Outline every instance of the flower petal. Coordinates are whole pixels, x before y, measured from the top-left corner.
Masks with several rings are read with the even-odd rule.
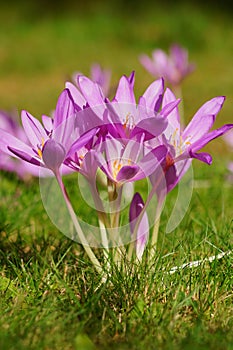
[[[149,235],[149,223],[146,211],[142,217],[140,222],[138,226],[138,229],[136,235],[136,255],[139,260],[141,260]],[[142,198],[138,192],[136,192],[133,198],[130,206],[129,217],[131,233],[132,235],[134,234],[134,230],[139,216],[143,209],[144,205],[143,199]]]
[[[23,110],[21,114],[22,124],[29,141],[34,148],[37,149],[38,145],[40,145],[49,138],[46,133],[46,132],[41,124],[38,119],[34,118],[31,114],[26,111]]]
[[[226,124],[221,127],[217,129],[210,132],[202,137],[202,138],[191,145],[190,150],[193,152],[191,153],[195,153],[202,148],[211,141],[216,138],[224,134],[233,128],[233,124]]]
[[[54,115],[54,129],[57,129],[60,125],[64,123],[64,121],[70,118],[74,118],[77,111],[77,110],[70,92],[68,89],[64,89],[60,95],[58,99]]]
[[[88,103],[90,107],[92,107],[104,104],[104,97],[100,87],[97,83],[95,83],[90,79],[83,75],[80,75],[78,78],[78,83],[81,91],[84,97]]]
[[[57,172],[63,162],[65,158],[65,150],[63,146],[52,139],[48,139],[50,140],[47,140],[43,148],[42,155],[43,160],[46,167],[52,170],[54,173]]]
[[[119,103],[134,104],[136,103],[133,89],[134,87],[133,85],[126,76],[122,76],[119,82],[114,100],[118,102]]]
[[[196,113],[184,131],[184,135],[183,133],[184,138],[187,136],[197,132],[203,127],[206,122],[205,121],[205,116],[209,116],[211,115],[213,116],[213,120],[212,125],[210,123],[209,128],[210,129],[211,128],[215,120],[216,116],[219,112],[220,111],[225,100],[225,96],[219,96],[221,97],[216,97],[208,101],[202,106],[200,108]]]
[[[70,82],[66,82],[65,85],[66,89],[68,89],[69,90],[72,97],[76,105],[82,108],[87,104],[85,103],[87,103],[85,99],[81,93],[75,85]]]
[[[145,99],[146,103],[146,107],[148,110],[152,110],[157,112],[159,110],[162,100],[162,96],[164,88],[164,82],[163,78],[159,78],[161,79],[156,80],[151,84],[149,86],[146,90],[142,96]]]
[[[119,171],[116,177],[116,181],[122,183],[133,179],[140,169],[138,165],[124,165],[126,166],[122,166],[122,167]]]

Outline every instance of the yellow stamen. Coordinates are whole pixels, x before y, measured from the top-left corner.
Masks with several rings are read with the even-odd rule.
[[[42,159],[42,152],[39,148],[38,151],[37,151],[40,158]]]
[[[42,153],[45,142],[44,138],[42,138],[41,144],[41,148],[38,148],[37,152],[41,160],[42,158]]]

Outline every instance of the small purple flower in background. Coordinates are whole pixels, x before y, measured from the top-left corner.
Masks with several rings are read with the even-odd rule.
[[[90,79],[94,82],[98,84],[101,88],[105,96],[108,96],[110,92],[111,71],[110,69],[106,69],[102,68],[100,64],[96,63],[94,63],[91,65],[90,72]],[[77,84],[79,74],[80,75],[84,75],[80,72],[75,72],[72,77],[75,84]]]
[[[20,159],[17,159],[9,154],[5,153],[0,150],[0,169],[5,171],[12,172],[16,173],[21,179],[26,179],[31,175],[38,176],[38,168],[31,164],[27,163]],[[5,131],[17,138],[23,142],[27,143],[28,142],[22,126],[20,125],[18,115],[4,111],[0,111],[0,129]]]
[[[169,55],[162,50],[161,49],[157,49],[152,52],[152,58],[145,54],[140,55],[139,59],[141,63],[144,67],[152,76],[156,78],[163,77],[165,81],[173,86],[180,85],[181,81],[188,75],[194,71],[195,67],[194,63],[189,63],[188,58],[188,51],[177,44],[171,45]]]

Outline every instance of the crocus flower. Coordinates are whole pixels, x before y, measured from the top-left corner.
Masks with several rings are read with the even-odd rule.
[[[139,59],[141,63],[148,72],[155,78],[162,77],[169,83],[174,86],[180,84],[183,79],[195,69],[194,64],[190,64],[188,60],[188,51],[177,44],[173,44],[170,48],[169,56],[161,49],[157,49],[152,52],[152,58],[151,58],[145,54],[140,55]]]
[[[82,120],[85,123],[100,127],[101,138],[109,133],[115,138],[127,140],[134,139],[140,140],[142,134],[144,134],[145,140],[153,138],[161,134],[167,125],[166,117],[177,105],[181,101],[178,99],[173,101],[160,109],[163,97],[164,87],[163,79],[156,80],[150,85],[136,103],[134,92],[134,71],[129,77],[123,75],[119,82],[115,96],[111,101],[105,97],[103,92],[99,86],[88,78],[84,76],[79,76],[78,80],[79,90],[69,83],[65,84],[70,91],[75,102],[78,106],[82,106],[85,116]],[[88,113],[90,115],[88,122]]]
[[[42,116],[43,125],[27,111],[22,111],[21,116],[23,127],[28,140],[28,144],[23,141],[1,129],[0,134],[1,139],[0,144],[0,149],[11,156],[13,154],[19,158],[31,164],[49,169],[56,174],[67,157],[84,146],[93,136],[96,132],[95,130],[91,130],[81,136],[78,130],[75,126],[75,121],[76,107],[68,90],[66,88],[59,97],[55,111],[53,120],[46,116]]]
[[[17,159],[9,154],[5,153],[0,150],[0,169],[10,172],[14,172],[22,179],[24,179],[31,175],[38,176],[38,168],[31,164],[25,162],[20,159]],[[27,139],[22,127],[19,122],[17,115],[11,114],[5,111],[0,111],[0,129],[4,130],[22,141],[27,143]]]
[[[169,191],[173,188],[188,169],[191,163],[192,159],[196,158],[197,159],[208,164],[212,164],[212,158],[210,154],[205,152],[199,152],[201,149],[214,139],[223,135],[228,131],[233,128],[233,124],[227,124],[215,130],[211,130],[216,118],[224,103],[225,97],[219,96],[207,101],[195,114],[190,122],[184,130],[181,128],[178,108],[173,110],[168,116],[168,125],[161,138],[161,142],[166,146],[168,151],[163,164],[163,168],[166,176],[168,191]],[[163,103],[167,103],[175,99],[175,95],[168,88],[165,93]]]
[[[106,159],[101,152],[96,154],[100,168],[107,176],[113,183],[120,185],[129,182],[137,181],[147,177],[152,174],[159,165],[164,158],[166,154],[166,148],[162,146],[156,148],[151,152],[145,153],[143,142],[143,136],[140,142],[133,140],[127,142],[126,147],[122,142],[122,140],[118,140],[111,137],[106,139],[102,148],[106,156]]]
[[[136,192],[131,202],[129,214],[130,229],[133,240],[134,239],[133,235],[135,235],[136,237],[135,244],[136,255],[139,260],[141,260],[149,235],[149,223],[146,211],[143,215],[139,222],[138,227],[136,227],[137,223],[137,221],[142,211],[144,206],[144,202],[141,196],[138,192]],[[136,235],[135,234],[135,229],[136,231]]]

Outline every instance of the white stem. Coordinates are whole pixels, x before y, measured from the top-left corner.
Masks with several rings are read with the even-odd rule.
[[[83,232],[77,219],[77,217],[74,211],[63,183],[59,172],[55,173],[56,178],[62,193],[68,210],[76,231],[78,235],[80,241],[85,251],[86,252],[97,271],[99,273],[103,276],[103,270],[99,262],[89,245]]]

